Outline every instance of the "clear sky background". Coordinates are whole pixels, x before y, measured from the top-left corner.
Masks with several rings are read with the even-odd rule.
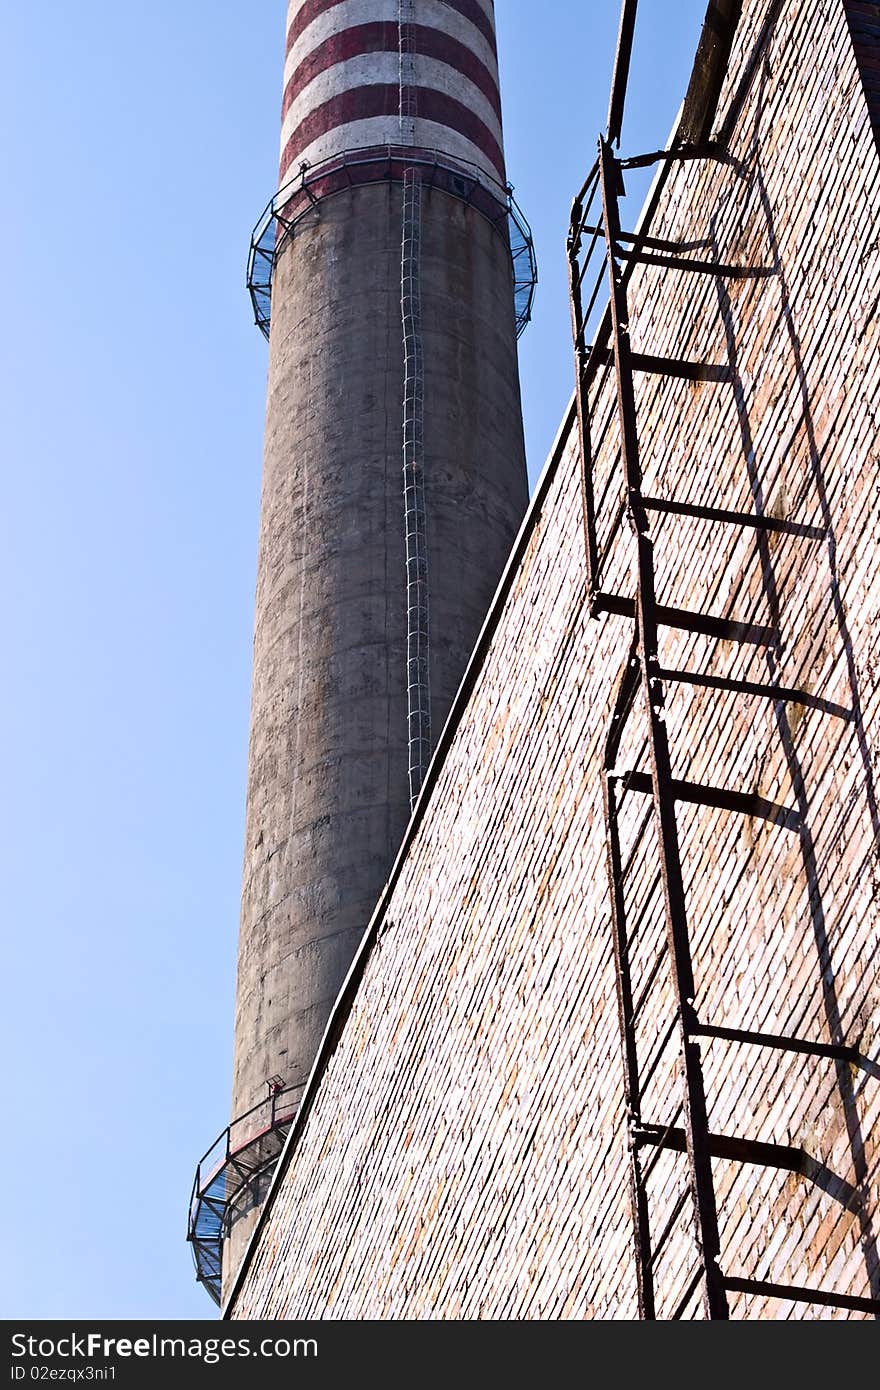
[[[250,230],[275,187],[286,0],[33,0],[6,8],[0,68],[0,116],[7,150],[0,190],[0,404],[5,450],[0,549],[5,672],[0,689],[3,968],[0,1097],[0,1317],[213,1317],[215,1307],[195,1281],[184,1229],[195,1162],[228,1120],[262,430],[267,346],[252,322],[243,278]],[[537,477],[573,388],[564,245],[570,201],[591,161],[606,112],[619,0],[496,0],[509,173],[535,234],[541,277],[533,322],[520,344],[530,477]],[[643,0],[623,148],[630,153],[664,144],[686,85],[706,0]]]

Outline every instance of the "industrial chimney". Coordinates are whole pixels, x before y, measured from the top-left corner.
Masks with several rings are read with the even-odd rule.
[[[256,604],[248,792],[234,1049],[233,1122],[197,1172],[189,1225],[199,1276],[215,1296],[235,1272],[339,990],[393,861],[428,764],[525,510],[527,491],[515,338],[528,316],[535,279],[531,240],[506,183],[492,0],[290,0],[283,93],[280,189],[255,231],[248,278],[258,322],[269,338],[269,371]]]

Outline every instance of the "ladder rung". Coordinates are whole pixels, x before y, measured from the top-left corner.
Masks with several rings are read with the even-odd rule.
[[[797,810],[769,800],[753,793],[742,793],[727,789],[673,779],[670,786],[675,800],[713,807],[769,821],[786,829],[797,830],[801,829],[801,817]],[[638,794],[653,795],[653,777],[649,774],[633,770],[620,773],[609,773],[609,777],[623,784],[626,791],[632,790]]]
[[[648,249],[643,250],[636,246],[631,249],[622,245],[617,245],[614,252],[619,258],[643,264],[655,265],[664,269],[716,276],[731,280],[766,279],[776,273],[772,268],[739,266],[733,264],[694,259],[665,252],[661,253]]]
[[[793,687],[788,687],[762,682],[755,682],[737,678],[723,677],[676,669],[660,668],[657,675],[671,683],[682,683],[700,687],[759,697],[774,701],[798,704],[850,722],[853,717],[852,711],[846,707]]]
[[[764,1166],[781,1168],[796,1172],[800,1172],[808,1158],[802,1148],[739,1138],[735,1137],[709,1134],[708,1138],[709,1150],[712,1157],[721,1158]],[[678,1128],[665,1129],[660,1126],[643,1125],[632,1128],[634,1142],[654,1147],[658,1145],[679,1152],[686,1152],[686,1139],[685,1130]]]
[[[718,156],[727,156],[726,148],[716,141],[709,140],[701,144],[692,143],[685,145],[680,145],[626,158],[619,161],[620,170],[648,167],[656,163],[663,162],[702,160]]]
[[[709,1152],[712,1157],[786,1170],[797,1173],[807,1181],[812,1183],[847,1210],[857,1211],[860,1203],[858,1189],[800,1148],[740,1138],[709,1134],[708,1139]],[[684,1130],[672,1127],[642,1125],[631,1128],[632,1141],[636,1146],[642,1144],[656,1148],[658,1153],[665,1149],[680,1152],[686,1152],[686,1138]]]
[[[643,234],[636,235],[621,230],[618,234],[618,242],[628,245],[639,245],[649,249],[674,254],[681,254],[688,250],[708,249],[712,243],[708,240],[704,240],[688,243],[674,242],[667,239],[651,237]],[[604,229],[601,222],[592,225],[585,222],[580,225],[580,231],[591,234],[604,236]]]
[[[655,375],[661,375],[690,381],[703,382],[730,383],[734,377],[730,365],[698,362],[682,359],[664,357],[633,351],[629,357],[634,371]],[[614,365],[614,354],[612,348],[594,345],[591,356],[603,366]]]
[[[766,625],[743,623],[682,609],[656,605],[657,624],[694,632],[719,639],[758,645],[779,646],[779,629]],[[634,599],[620,595],[598,591],[592,596],[591,607],[592,613],[607,612],[632,618],[636,616]]]
[[[695,1035],[787,1051],[828,1058],[856,1065],[863,1060],[856,1047],[822,1043],[739,1029],[720,1027],[709,1025],[698,1025],[692,1030]]]
[[[870,1313],[880,1317],[880,1299],[854,1296],[800,1286],[779,1284],[771,1281],[725,1276],[723,1282],[728,1291],[767,1296],[798,1302],[806,1302]]]
[[[645,508],[650,510],[752,528],[820,541],[826,538],[827,533],[823,528],[747,512],[735,511],[644,496],[640,499]]]

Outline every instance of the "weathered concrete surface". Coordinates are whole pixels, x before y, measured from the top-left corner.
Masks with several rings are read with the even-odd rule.
[[[402,459],[401,188],[386,183],[327,198],[280,257],[274,288],[255,632],[252,718],[236,1025],[233,1113],[238,1115],[266,1096],[265,1081],[277,1072],[289,1086],[305,1080],[333,1003],[393,859],[409,814],[406,745],[406,628]],[[482,215],[443,193],[423,191],[421,284],[425,370],[425,478],[430,576],[432,717],[435,737],[440,732],[525,509],[527,492],[516,355],[510,256],[504,240]],[[242,1221],[228,1246],[233,1268],[249,1222]]]

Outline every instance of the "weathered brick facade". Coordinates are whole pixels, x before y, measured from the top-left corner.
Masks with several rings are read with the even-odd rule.
[[[700,1019],[716,1026],[856,1047],[856,1065],[749,1043],[706,1040],[703,1055],[712,1132],[803,1149],[801,1172],[715,1159],[725,1273],[878,1298],[880,1066],[878,1062],[878,701],[880,697],[880,522],[878,262],[880,163],[850,21],[864,6],[833,0],[746,0],[718,110],[727,155],[678,165],[667,182],[649,230],[741,275],[640,266],[631,279],[632,336],[638,350],[718,367],[714,381],[641,374],[636,383],[647,494],[789,522],[787,532],[666,513],[656,518],[659,602],[752,625],[751,641],[734,642],[663,627],[662,665],[713,681],[671,683],[667,717],[675,778],[756,796],[754,816],[682,802],[679,817]],[[589,613],[577,430],[570,415],[541,485],[388,892],[380,904],[230,1310],[231,1317],[629,1318],[637,1311],[600,768],[614,691],[630,647],[630,619]],[[666,960],[650,983],[664,931],[651,825],[634,854],[629,904],[637,987],[648,990],[639,1028],[646,1057],[673,1017]],[[602,589],[632,596],[635,570],[629,526],[615,523],[621,492],[612,376],[597,374],[592,401],[597,489],[600,539],[611,538]],[[657,1266],[659,1316],[671,1314],[695,1264],[688,1202],[683,1204]],[[674,1032],[646,1091],[645,1119],[675,1124],[678,1057]],[[733,1317],[863,1317],[858,1311],[734,1293]],[[650,1179],[658,1231],[686,1182],[683,1156],[665,1152]],[[643,721],[634,715],[620,763],[644,768]],[[623,811],[630,846],[648,802],[633,793]],[[743,682],[784,688],[784,700],[731,687]]]

